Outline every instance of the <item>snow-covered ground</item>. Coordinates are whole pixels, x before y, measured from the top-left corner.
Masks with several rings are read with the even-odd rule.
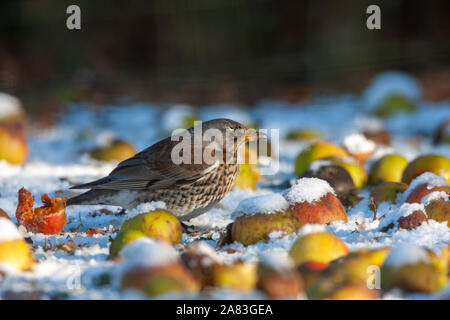
[[[93,108],[88,105],[71,105],[68,112],[61,116],[59,122],[49,128],[32,127],[28,135],[29,155],[27,162],[22,166],[13,166],[0,161],[0,206],[16,224],[17,191],[23,186],[39,199],[44,192],[54,197],[56,191],[68,189],[72,183],[83,183],[106,175],[115,167],[114,163],[97,162],[88,158],[85,152],[110,135],[132,142],[136,149],[141,150],[157,141],[176,124],[168,120],[180,118],[179,113],[191,112],[191,108],[181,107],[170,110],[166,107],[142,103]],[[72,206],[67,209],[68,223],[59,235],[24,234],[33,241],[34,254],[38,262],[32,272],[10,273],[0,280],[0,296],[9,291],[26,291],[43,292],[42,298],[57,297],[75,299],[109,299],[146,298],[140,292],[119,290],[120,271],[116,263],[107,260],[109,252],[110,239],[115,237],[118,229],[127,216],[119,214],[120,208],[101,206]],[[373,123],[367,115],[363,101],[354,96],[348,95],[296,104],[289,104],[285,102],[265,101],[252,108],[225,105],[194,109],[203,120],[219,117],[226,117],[247,123],[257,123],[261,128],[280,129],[280,171],[275,175],[266,177],[268,184],[261,183],[258,191],[235,189],[225,197],[219,206],[190,221],[193,230],[201,230],[202,235],[190,236],[184,233],[181,247],[200,239],[215,247],[221,230],[233,220],[233,213],[241,201],[248,198],[275,192],[281,194],[284,190],[268,188],[269,183],[294,178],[293,172],[295,155],[305,147],[304,143],[288,141],[283,139],[291,129],[308,128],[319,130],[327,140],[342,143],[346,136],[357,132]],[[219,255],[228,260],[258,261],[263,253],[287,252],[298,235],[323,229],[334,233],[346,243],[350,249],[373,248],[409,243],[437,251],[450,243],[450,228],[444,223],[431,221],[411,231],[395,229],[385,233],[379,231],[379,221],[372,222],[373,213],[369,208],[369,200],[365,199],[347,213],[349,222],[336,222],[328,226],[307,225],[296,233],[280,238],[275,234],[270,240],[245,247],[239,243],[228,244],[225,248],[238,249],[234,254],[220,249]],[[432,146],[431,135],[443,120],[450,117],[450,101],[443,103],[420,102],[417,112],[394,116],[385,120],[384,124],[393,137],[392,148],[410,160],[420,154],[433,152],[450,157],[450,145]],[[73,240],[78,246],[74,253],[68,253],[58,247],[68,240]],[[387,298],[433,298],[428,295],[407,295],[391,293]],[[237,293],[222,290],[214,293],[213,297],[236,297]],[[385,203],[379,208],[379,212],[391,210],[408,210]],[[418,135],[430,137],[420,144],[412,143],[411,138]],[[85,231],[90,228],[103,229],[103,233],[88,236]],[[262,294],[254,292],[237,296],[259,298]],[[111,274],[108,285],[101,281],[104,274]]]

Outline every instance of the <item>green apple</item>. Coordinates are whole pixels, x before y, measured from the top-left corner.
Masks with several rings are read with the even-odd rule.
[[[408,164],[406,168],[404,169],[401,181],[408,184],[416,177],[420,175],[425,172],[431,172],[437,175],[444,177],[450,185],[450,159],[446,157],[441,155],[431,154],[423,155],[418,157]]]
[[[376,184],[380,183],[384,181],[399,182],[403,182],[402,177],[403,170],[408,166],[408,162],[402,155],[398,154],[389,154],[382,157],[375,162],[370,169],[369,178],[369,182],[372,184]]]
[[[147,236],[153,238],[168,242],[175,245],[181,241],[182,233],[182,227],[178,218],[169,212],[164,210],[157,210],[150,212],[140,214],[130,219],[125,221],[121,227],[120,232],[125,232],[129,230],[136,230],[141,232]]]

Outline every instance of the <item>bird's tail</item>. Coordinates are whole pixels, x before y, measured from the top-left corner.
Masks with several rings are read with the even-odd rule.
[[[99,203],[94,203],[96,198],[93,193],[92,190],[91,190],[84,193],[76,195],[76,196],[69,197],[66,203],[67,206],[74,205],[84,205],[93,204],[97,204]]]

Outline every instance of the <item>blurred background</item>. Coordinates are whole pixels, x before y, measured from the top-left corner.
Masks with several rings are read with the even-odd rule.
[[[427,1],[400,0],[378,1],[330,1],[221,0],[171,1],[162,0],[144,1],[2,0],[0,15],[0,91],[19,96],[30,114],[43,115],[42,111],[57,111],[69,101],[89,101],[99,105],[114,102],[124,98],[142,101],[197,104],[230,103],[250,105],[264,99],[295,101],[319,95],[331,95],[348,92],[360,93],[374,75],[384,70],[394,69],[409,72],[419,79],[423,87],[425,100],[437,101],[450,98],[450,2],[445,0]],[[75,3],[81,7],[81,30],[67,30],[66,25],[66,7]],[[374,3],[381,7],[381,30],[367,30],[366,25],[366,7]]]

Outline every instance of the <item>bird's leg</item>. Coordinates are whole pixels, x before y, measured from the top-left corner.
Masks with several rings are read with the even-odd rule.
[[[126,214],[126,210],[127,209],[123,208],[116,214],[120,216],[121,215],[125,215]]]

